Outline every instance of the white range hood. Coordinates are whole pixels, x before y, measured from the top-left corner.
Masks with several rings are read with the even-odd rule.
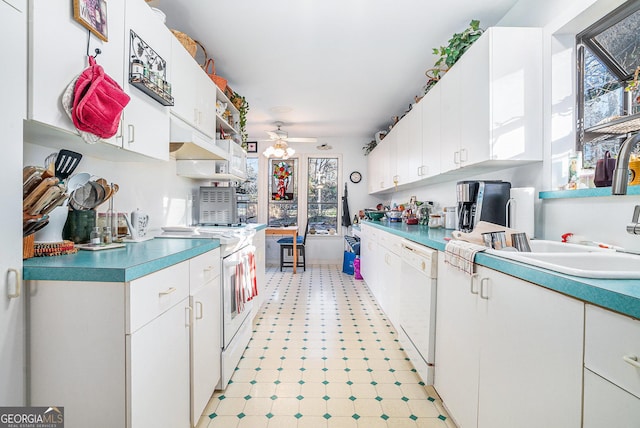
[[[171,115],[170,122],[170,153],[178,160],[220,160],[227,161],[230,157],[229,151],[216,145],[214,141],[176,116]]]

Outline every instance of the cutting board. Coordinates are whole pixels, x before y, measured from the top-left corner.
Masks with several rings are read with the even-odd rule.
[[[516,233],[520,233],[520,231],[506,227],[501,225],[483,221],[479,221],[472,232],[464,233],[466,232],[456,231],[452,232],[453,239],[461,240],[481,245],[484,245],[482,234],[486,233],[502,231],[506,231],[506,242],[507,246],[512,246],[511,234]]]

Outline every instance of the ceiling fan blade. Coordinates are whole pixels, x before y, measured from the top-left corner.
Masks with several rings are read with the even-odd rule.
[[[317,142],[317,138],[312,138],[314,137],[309,138],[299,137],[291,137],[286,139],[288,140],[286,141],[291,142],[311,143],[315,143]]]
[[[276,132],[272,131],[265,131],[269,136],[271,140],[276,140],[281,138],[279,136]]]

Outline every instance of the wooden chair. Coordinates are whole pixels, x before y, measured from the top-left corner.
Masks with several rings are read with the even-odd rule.
[[[277,242],[280,246],[280,270],[281,272],[283,267],[293,267],[293,261],[284,261],[284,253],[286,249],[291,255],[293,252],[293,237],[286,237],[278,240]],[[309,224],[307,223],[303,236],[298,235],[296,244],[298,253],[297,267],[303,267],[303,270],[306,271],[306,254],[305,249],[306,239],[309,228]]]

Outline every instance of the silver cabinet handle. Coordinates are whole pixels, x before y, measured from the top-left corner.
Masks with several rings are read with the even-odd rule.
[[[170,287],[170,288],[164,291],[161,291],[159,294],[159,296],[163,296],[168,295],[176,291],[177,290],[176,287]]]
[[[640,369],[640,363],[637,356],[623,356],[623,360],[632,366],[638,369]]]
[[[458,165],[459,163],[460,165],[460,151],[456,151],[455,153],[454,151],[454,164]]]
[[[482,278],[480,282],[480,296],[482,299],[489,300],[488,288],[489,278],[487,277],[483,278]],[[486,288],[487,293],[485,295],[485,289],[484,285],[487,284],[487,290]]]
[[[470,292],[477,295],[479,293],[477,289],[476,291],[474,288],[474,280],[480,275],[476,273],[475,273],[471,275],[470,282]]]
[[[195,302],[196,306],[196,319],[202,319],[203,317],[203,303],[199,301],[197,301]],[[198,308],[199,306],[199,310],[198,312]]]
[[[7,288],[8,286],[11,274],[13,273],[15,277],[15,288],[14,293],[7,293],[8,298],[16,298],[20,297],[21,293],[21,277],[20,273],[17,269],[13,268],[9,268],[6,274],[6,278]]]
[[[135,142],[135,127],[133,124],[129,124],[128,126],[128,130],[129,134],[128,143],[131,144]]]
[[[466,162],[468,161],[467,150],[466,148],[461,148],[460,153],[460,163]],[[464,157],[463,155],[464,152]]]
[[[192,309],[190,306],[186,306],[185,309],[185,327],[191,327],[191,319]]]

